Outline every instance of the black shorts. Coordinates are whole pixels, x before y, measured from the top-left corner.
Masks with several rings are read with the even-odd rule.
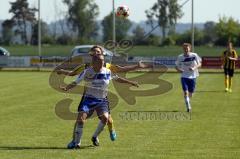
[[[224,73],[227,77],[227,75],[231,77],[233,77],[234,73],[234,69],[230,69],[224,68]]]

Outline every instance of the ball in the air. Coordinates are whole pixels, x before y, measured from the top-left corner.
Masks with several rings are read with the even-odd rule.
[[[130,11],[128,6],[124,5],[122,5],[118,7],[116,13],[117,16],[122,18],[126,18],[130,15]]]

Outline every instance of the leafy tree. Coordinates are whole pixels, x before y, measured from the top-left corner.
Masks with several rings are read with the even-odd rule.
[[[98,26],[96,21],[96,17],[97,17],[99,13],[99,9],[97,5],[95,4],[93,0],[63,0],[63,1],[68,7],[68,21],[73,30],[77,32],[79,40],[83,42],[87,40],[88,39],[95,38],[97,35]]]
[[[159,43],[161,39],[160,37],[152,34],[150,34],[146,40],[147,40],[147,44],[150,45],[159,46],[160,43]]]
[[[215,26],[216,28],[216,23],[211,21],[209,21],[205,23],[204,26],[204,31],[203,29],[204,33],[204,43],[213,44],[217,39],[216,29]]]
[[[13,22],[14,20],[14,25],[18,27],[17,28],[15,31],[16,34],[20,34],[22,39],[25,44],[28,44],[29,42],[27,36],[27,30],[28,24],[32,25],[36,22],[35,13],[38,10],[34,8],[29,8],[29,4],[27,0],[17,0],[14,2],[10,2],[11,6],[9,12],[13,14],[13,16],[11,19]]]
[[[180,5],[178,5],[177,0],[169,0],[168,13],[169,28],[172,29],[173,33],[174,32],[177,22],[177,20],[183,16],[183,13],[182,13]]]
[[[231,17],[229,18],[225,17],[221,17],[216,25],[216,33],[218,37],[217,41],[216,42],[217,45],[224,45],[224,47],[229,40],[233,42],[236,46],[238,39],[238,38],[240,34],[240,26],[239,22],[235,20]]]
[[[182,34],[178,35],[177,39],[176,40],[176,44],[181,45],[185,42],[191,42],[192,31],[190,30],[188,30]],[[196,46],[203,45],[204,43],[204,33],[203,31],[196,28],[194,29],[195,31],[194,42]]]
[[[67,45],[72,44],[73,40],[73,38],[68,35],[64,34],[60,36],[59,36],[56,41],[57,44],[63,45]]]
[[[204,37],[204,31],[196,28],[195,29],[194,35],[195,33],[194,38],[194,42],[196,46],[204,45],[205,44]]]
[[[37,45],[38,43],[38,23],[35,23],[32,27],[32,31],[31,44],[33,45]],[[41,34],[42,38],[49,35],[48,32],[49,32],[48,30],[48,26],[46,22],[41,21]]]
[[[153,29],[153,20],[156,18],[158,22],[158,24],[161,28],[162,32],[163,40],[165,39],[168,27],[169,28],[175,28],[175,26],[177,22],[178,19],[182,17],[183,13],[182,13],[180,5],[177,2],[177,0],[157,0],[157,1],[152,7],[152,8],[146,11],[146,15],[148,19],[148,20],[147,24],[151,24],[151,25]]]
[[[44,35],[42,38],[41,42],[43,43],[41,44],[55,44],[55,40],[54,37],[53,37],[49,35]]]
[[[138,45],[142,45],[146,44],[146,40],[144,39],[145,35],[145,32],[143,28],[139,25],[137,25],[135,29],[133,31],[133,38],[134,44]]]
[[[189,30],[185,31],[185,32],[181,34],[177,34],[176,37],[176,43],[177,45],[181,45],[186,42],[191,42],[191,32],[192,34],[191,30]]]
[[[4,22],[3,20],[2,27],[2,41],[5,45],[9,45],[11,42],[13,35],[13,31],[12,31],[14,23],[12,20],[5,20]]]
[[[175,41],[173,37],[171,36],[170,36],[166,38],[162,41],[162,45],[164,46],[169,45],[175,45],[176,42]]]
[[[132,24],[131,24],[130,20],[124,18],[118,17],[116,17],[116,40],[119,41],[125,38],[126,38],[128,32]],[[113,14],[111,13],[105,17],[104,18],[102,22],[103,30],[103,39],[104,41],[111,40],[113,36],[113,24],[112,20],[113,18]]]

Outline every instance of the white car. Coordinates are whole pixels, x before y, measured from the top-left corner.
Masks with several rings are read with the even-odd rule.
[[[73,57],[81,55],[88,55],[88,54],[90,50],[94,45],[78,45],[80,46],[75,46],[71,52],[71,56]],[[111,51],[104,48],[104,53],[103,51],[104,56],[109,57],[111,58],[113,55],[113,53]]]
[[[10,53],[5,49],[1,47],[0,48],[0,56],[10,56]]]

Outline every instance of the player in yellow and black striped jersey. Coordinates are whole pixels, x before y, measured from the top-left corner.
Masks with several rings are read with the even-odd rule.
[[[108,63],[105,64],[105,67],[111,70],[112,73],[122,72],[126,72],[142,68],[142,69],[146,68],[150,68],[153,66],[149,64],[145,64],[140,61],[139,60],[138,64],[133,65],[123,66],[115,65]],[[62,70],[64,69],[57,70],[58,75],[59,74],[63,74],[69,76],[74,76],[80,74],[85,68],[89,66],[88,64],[82,64],[76,67],[72,70]],[[108,123],[108,127],[110,135],[111,140],[113,140],[114,141],[116,137],[116,133],[113,124],[113,120],[110,114],[109,113]],[[94,48],[100,48],[102,47],[97,45],[92,47],[89,53],[92,56],[94,56],[98,54],[99,53],[93,52]]]
[[[235,64],[238,59],[238,56],[236,50],[234,50],[231,42],[228,42],[227,46],[227,50],[224,51],[222,55],[222,66],[224,70],[225,78],[225,91],[228,92],[232,92],[232,80],[234,73],[235,68]]]
[[[133,65],[123,66],[116,65],[109,63],[105,63],[105,67],[111,70],[112,73],[122,72],[126,72],[138,69],[149,68],[153,66],[151,65],[142,63],[140,60],[137,65]],[[78,66],[77,66],[72,70],[65,70],[63,69],[57,70],[58,75],[59,74],[63,74],[69,76],[74,76],[80,74],[85,68],[89,66],[89,64],[82,64]]]

